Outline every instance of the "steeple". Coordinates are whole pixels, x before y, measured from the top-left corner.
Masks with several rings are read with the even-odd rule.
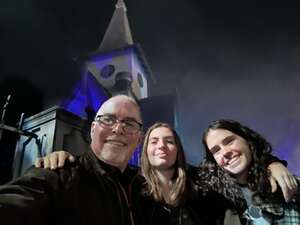
[[[123,0],[118,0],[117,4],[115,6],[115,10],[111,20],[103,38],[99,48],[95,51],[98,52],[104,52],[113,50],[121,48],[128,47],[129,45],[133,45],[133,41],[129,24],[126,11],[127,11],[126,6]]]

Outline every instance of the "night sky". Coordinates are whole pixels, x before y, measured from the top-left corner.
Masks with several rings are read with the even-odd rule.
[[[158,95],[177,90],[179,105],[179,125],[178,130],[182,137],[189,162],[197,165],[203,156],[200,141],[201,133],[209,121],[220,118],[229,118],[238,120],[263,134],[273,145],[275,154],[289,161],[289,168],[300,176],[300,169],[298,165],[300,161],[300,78],[300,14],[297,8],[208,8],[199,0],[148,1],[144,0],[126,0],[128,16],[134,40],[142,45],[147,59],[158,82],[152,92]],[[64,1],[0,0],[0,77],[2,81],[13,76],[25,80],[37,88],[44,97],[44,108],[50,107],[63,97],[69,94],[80,77],[80,68],[75,60],[98,48],[113,13],[115,1],[110,0]]]

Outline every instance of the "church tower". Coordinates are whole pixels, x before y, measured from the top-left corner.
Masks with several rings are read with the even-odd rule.
[[[131,32],[126,12],[127,10],[123,0],[118,0],[114,13],[99,48],[95,52],[91,54],[90,59],[86,64],[87,72],[91,73],[112,95],[122,93],[130,95],[138,100],[148,97],[148,83],[154,80],[153,79],[152,73],[141,48],[138,44],[134,43]]]
[[[153,75],[145,57],[142,49],[139,44],[134,42],[132,36],[127,16],[127,11],[126,6],[123,0],[118,0],[113,15],[100,45],[98,49],[88,55],[83,63],[82,80],[81,84],[73,94],[71,99],[63,102],[63,107],[83,118],[87,118],[86,111],[90,110],[95,112],[99,106],[99,101],[102,105],[103,101],[99,95],[113,96],[119,94],[124,94],[133,97],[138,101],[145,98],[149,97],[149,88],[154,81]],[[101,93],[98,92],[102,89]]]

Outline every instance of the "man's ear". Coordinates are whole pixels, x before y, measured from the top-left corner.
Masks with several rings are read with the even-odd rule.
[[[142,144],[144,140],[145,135],[143,131],[140,131],[140,134],[138,142],[140,144]]]
[[[95,131],[95,122],[92,122],[91,125],[90,134],[91,138],[94,133]]]

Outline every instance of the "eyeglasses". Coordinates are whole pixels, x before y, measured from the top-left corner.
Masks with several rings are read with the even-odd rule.
[[[140,123],[133,119],[129,118],[121,120],[117,119],[116,116],[108,114],[103,114],[105,115],[98,115],[95,117],[95,121],[97,121],[104,126],[112,128],[114,126],[118,123],[121,123],[123,128],[126,133],[135,133],[141,130],[142,127],[142,123]]]

